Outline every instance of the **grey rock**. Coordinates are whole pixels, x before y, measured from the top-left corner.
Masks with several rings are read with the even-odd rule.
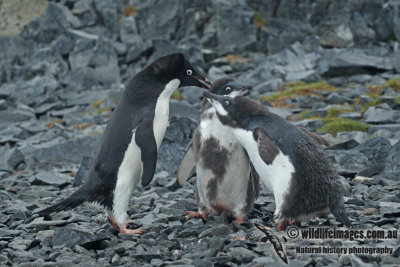
[[[230,249],[230,251],[232,255],[234,260],[240,264],[247,263],[253,261],[254,258],[257,258],[258,255],[251,251],[245,248],[239,247],[234,247]]]
[[[27,110],[23,109],[9,109],[5,110],[0,110],[0,125],[3,124],[21,121],[24,121],[29,120],[35,118],[35,115],[31,112]]]
[[[170,115],[172,119],[172,117],[179,118],[187,118],[196,121],[199,119],[201,111],[199,107],[195,107],[184,101],[178,101],[173,99],[171,100],[170,101]]]
[[[283,80],[280,78],[273,78],[261,83],[256,86],[254,86],[250,92],[253,95],[257,94],[261,94],[278,90],[283,84]]]
[[[58,162],[68,162],[79,163],[81,159],[81,155],[93,155],[97,147],[100,140],[100,135],[94,135],[90,136],[78,136],[72,139],[57,138],[51,141],[45,143],[37,144],[28,144],[23,146],[19,148],[21,152],[24,156],[25,163],[29,166],[40,163],[51,162],[55,163]]]
[[[400,215],[400,203],[392,202],[380,202],[379,205],[380,212],[383,216],[387,216],[388,217],[392,216],[396,217]]]
[[[46,172],[42,172],[30,178],[32,186],[33,185],[53,185],[58,187],[62,187],[66,185],[66,184],[70,182],[70,179],[68,179],[64,176],[57,174]]]
[[[93,233],[86,231],[76,229],[72,229],[64,227],[60,227],[55,229],[54,235],[52,239],[52,246],[62,246],[73,247],[76,245],[84,246],[87,244],[91,243],[100,242],[106,238],[105,236],[99,235],[94,235]]]
[[[364,116],[365,122],[370,123],[391,123],[400,122],[400,111],[390,110],[386,110],[372,106],[367,109],[367,110],[364,114]]]
[[[371,139],[352,149],[345,151],[341,150],[331,151],[327,151],[332,157],[334,161],[338,164],[338,168],[340,173],[357,173],[365,169],[373,164],[381,163],[385,160],[389,153],[391,147],[390,142],[386,139],[381,137],[377,137]]]
[[[69,55],[69,60],[71,67],[71,72],[69,72],[63,81],[64,84],[76,90],[85,89],[95,86],[102,86],[119,85],[121,82],[118,64],[117,54],[109,42],[103,41],[100,39],[96,41],[88,40],[90,41],[82,41],[80,45],[76,45],[73,51]]]
[[[332,93],[327,96],[326,101],[330,104],[342,104],[347,102],[347,100],[346,98],[342,96],[337,93]]]
[[[350,119],[355,120],[359,120],[363,117],[362,116],[359,112],[343,112],[345,113],[340,113],[338,116],[338,117]]]
[[[344,76],[348,76],[356,74],[370,73],[377,72],[392,70],[393,66],[391,60],[387,57],[379,55],[375,55],[373,52],[369,53],[365,50],[357,49],[337,49],[333,50],[324,50],[322,54],[322,60],[318,64],[319,74],[325,77]]]
[[[307,120],[301,120],[293,123],[294,125],[303,127],[308,129],[309,130],[314,132],[315,131],[319,128],[323,126],[323,121],[320,119],[309,119]]]
[[[355,43],[362,45],[365,45],[374,40],[376,36],[375,37],[375,32],[373,29],[369,28],[366,20],[360,13],[356,11],[352,15],[349,22],[349,26],[352,32]]]
[[[158,154],[157,167],[157,171],[165,170],[171,173],[175,173],[179,165],[180,161],[183,157],[185,149],[191,138],[196,127],[196,123],[189,119],[185,118],[180,119],[176,119],[172,118],[169,123],[169,127],[167,129],[162,143],[159,150]]]
[[[219,68],[213,66],[208,70],[207,77],[211,80],[209,81],[213,81],[213,82],[221,78],[223,78],[227,76],[225,72]]]
[[[187,102],[192,105],[199,105],[201,104],[201,100],[203,97],[203,92],[205,92],[205,89],[200,89],[202,88],[192,86],[188,86],[181,89],[180,88],[181,94],[185,102]]]
[[[293,112],[290,111],[290,110],[282,108],[278,108],[268,107],[268,109],[269,111],[278,115],[285,119],[289,116],[294,114],[293,113]]]
[[[352,132],[340,132],[334,137],[336,138],[326,138],[329,142],[332,145],[328,148],[330,149],[347,149],[345,150],[351,149],[370,139],[370,138],[369,134],[365,132],[354,131]]]
[[[154,0],[150,0],[152,1],[147,1],[140,6],[137,13],[135,17],[140,35],[145,39],[151,39],[155,37],[170,40],[174,38],[175,32],[178,25],[179,17],[179,4],[175,1],[167,0],[169,1]],[[154,27],[154,21],[157,21],[157,27]],[[155,5],[158,8],[154,8]]]
[[[62,9],[58,5],[53,3],[49,3],[44,13],[40,16],[36,18],[26,25],[21,32],[21,36],[25,39],[32,39],[37,43],[41,43],[48,44],[57,38],[57,36],[64,34],[66,30],[69,26],[69,23]]]
[[[217,26],[218,50],[220,55],[235,52],[241,52],[248,47],[256,42],[256,28],[253,22],[253,11],[244,2],[237,0],[231,1],[223,0],[219,0],[216,2],[217,18]]]
[[[23,162],[24,159],[22,154],[18,148],[12,148],[8,145],[4,146],[0,146],[0,170],[7,171],[13,171],[19,164]]]
[[[111,34],[111,36],[115,35],[116,30],[117,12],[117,7],[116,3],[112,1],[102,0],[97,0],[99,1],[94,1],[94,7],[96,11],[99,15],[99,17],[101,21],[105,26]]]
[[[397,181],[399,180],[400,176],[400,141],[398,141],[390,150],[388,155],[384,162],[385,167],[382,173],[376,177],[390,179]]]
[[[76,174],[74,179],[73,184],[76,187],[78,187],[84,183],[89,177],[89,175],[93,160],[93,157],[89,156],[82,156],[81,164]]]
[[[320,44],[327,47],[349,47],[353,45],[354,43],[354,37],[352,32],[348,24],[349,23],[344,22],[344,23],[338,25],[332,30],[334,31],[327,31],[321,36],[320,40]]]

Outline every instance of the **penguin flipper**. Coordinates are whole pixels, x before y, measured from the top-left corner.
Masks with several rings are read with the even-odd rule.
[[[256,128],[255,128],[253,133],[254,137],[257,142],[258,148],[259,153],[262,159],[267,165],[271,165],[279,151],[280,151],[277,145],[275,145],[274,141],[270,139],[266,132],[263,128],[259,127],[258,127]]]
[[[195,158],[195,154],[193,146],[193,139],[191,139],[189,143],[184,156],[181,162],[177,172],[177,181],[179,185],[179,186],[183,187],[185,182],[189,177],[196,164]]]
[[[298,128],[302,130],[306,135],[318,143],[318,144],[327,146],[328,148],[330,145],[324,138],[317,134],[306,129],[307,128],[301,127],[299,126]]]
[[[157,146],[153,130],[153,120],[144,120],[138,125],[135,131],[135,141],[141,152],[142,172],[142,176],[141,180],[142,182],[142,186],[147,186],[151,181],[154,175],[156,167],[157,157]]]

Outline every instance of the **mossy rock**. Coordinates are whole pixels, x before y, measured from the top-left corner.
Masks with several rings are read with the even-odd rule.
[[[335,134],[339,132],[358,131],[367,131],[370,126],[370,125],[367,124],[362,122],[344,118],[334,117],[336,118],[326,119],[324,120],[325,124],[320,128],[316,131],[319,132],[330,132]]]
[[[179,101],[183,100],[183,98],[179,90],[175,90],[171,96],[171,98]]]
[[[293,98],[297,96],[304,96],[315,95],[320,96],[317,91],[336,91],[337,89],[325,82],[307,83],[300,81],[294,82],[289,83],[284,86],[284,90],[279,92],[275,94],[264,96],[260,96],[260,101],[265,102],[263,101],[268,101],[275,107],[282,107],[286,102],[286,98]]]
[[[266,22],[265,20],[259,12],[255,11],[254,14],[254,23],[257,25],[255,26],[264,27],[266,26]]]
[[[396,91],[396,92],[400,92],[400,76],[397,77],[392,79],[387,80],[384,84],[384,86],[389,87]]]

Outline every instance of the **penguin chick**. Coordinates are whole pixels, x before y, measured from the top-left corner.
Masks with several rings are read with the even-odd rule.
[[[158,150],[165,134],[168,121],[170,96],[178,88],[184,86],[195,86],[208,88],[209,84],[203,76],[187,61],[182,53],[175,53],[160,58],[156,60],[132,78],[122,95],[105,129],[98,152],[93,162],[87,182],[68,198],[50,207],[39,211],[39,215],[44,215],[54,212],[71,209],[85,202],[90,202],[99,204],[105,208],[108,217],[114,227],[118,228],[121,233],[137,234],[142,233],[143,229],[131,230],[126,229],[128,222],[127,208],[131,194],[141,179],[143,187],[148,185],[151,181],[155,171]]]
[[[225,214],[227,222],[234,218],[238,223],[242,223],[247,215],[251,210],[255,200],[259,193],[259,178],[251,168],[249,159],[246,152],[233,136],[229,128],[221,123],[218,119],[214,110],[209,102],[204,99],[202,105],[202,113],[192,139],[188,147],[178,170],[177,177],[177,181],[182,187],[195,166],[197,174],[196,187],[196,198],[198,206],[198,212],[189,211],[185,213],[189,218],[200,217],[206,222],[209,214],[214,215],[218,215]],[[217,94],[235,96],[245,93],[252,88],[239,83],[229,78],[223,78],[214,82],[209,91]]]
[[[278,222],[278,230],[283,230],[290,221],[300,221],[323,212],[331,211],[338,221],[349,227],[351,224],[344,207],[343,194],[343,188],[339,180],[339,176],[333,166],[328,157],[317,143],[304,132],[277,115],[272,113],[263,105],[246,97],[240,96],[233,97],[219,96],[205,91],[204,96],[209,100],[216,111],[218,117],[223,124],[229,127],[237,140],[246,150],[253,165],[262,180],[273,193],[276,204],[275,218]]]

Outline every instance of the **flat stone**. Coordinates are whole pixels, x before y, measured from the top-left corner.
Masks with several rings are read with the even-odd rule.
[[[382,123],[380,124],[389,123],[400,122],[400,111],[391,110],[387,110],[374,107],[369,107],[365,113],[364,114],[365,122],[370,123]]]
[[[48,172],[42,172],[31,178],[30,178],[32,186],[33,185],[53,185],[58,187],[62,187],[69,183],[71,181],[66,176]]]

